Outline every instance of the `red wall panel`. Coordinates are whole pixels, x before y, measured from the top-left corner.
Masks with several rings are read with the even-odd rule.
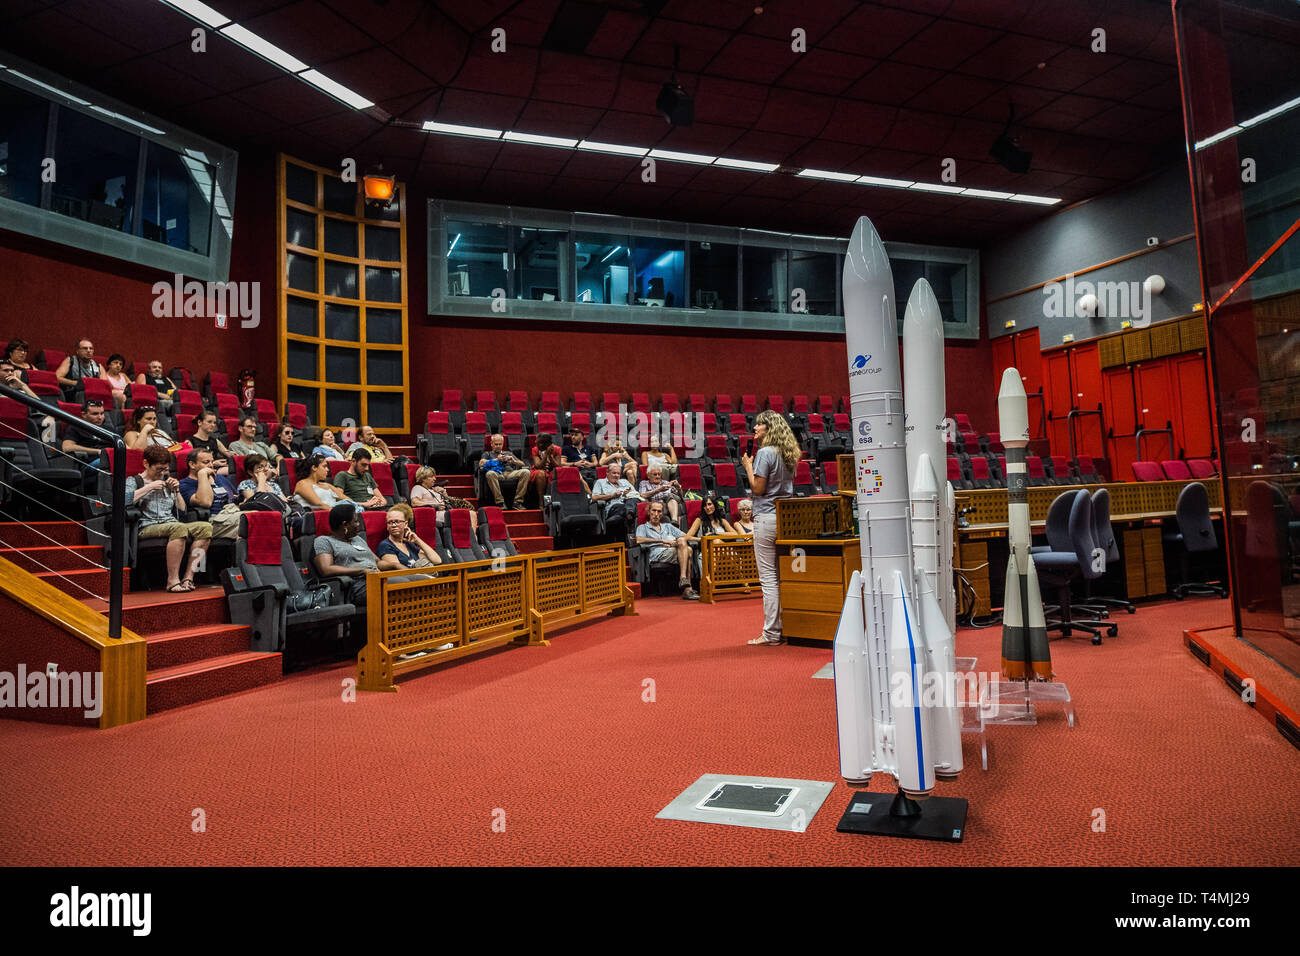
[[[1041,363],[1042,379],[1048,416],[1047,435],[1051,444],[1051,453],[1055,455],[1068,455],[1069,446],[1068,415],[1072,407],[1073,393],[1071,383],[1069,352],[1065,350],[1056,350],[1043,354]]]
[[[1207,374],[1204,353],[1180,355],[1172,358],[1172,374],[1177,387],[1178,420],[1176,424],[1179,446],[1186,458],[1199,458],[1210,457],[1213,445],[1213,431],[1210,419]]]
[[[1074,408],[1082,410],[1093,411],[1104,405],[1104,397],[1097,343],[1086,343],[1070,348],[1071,381],[1074,392]],[[1095,415],[1085,415],[1075,417],[1074,432],[1077,453],[1104,457],[1104,435],[1103,424],[1110,425]]]
[[[1138,425],[1140,430],[1164,429],[1173,425],[1177,418],[1177,402],[1169,359],[1155,360],[1134,365],[1134,383],[1137,402]],[[1143,460],[1159,461],[1178,456],[1176,434],[1172,438],[1167,435],[1143,436],[1139,450]]]

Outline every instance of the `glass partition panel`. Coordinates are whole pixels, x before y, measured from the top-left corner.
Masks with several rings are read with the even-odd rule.
[[[47,122],[50,106],[46,100],[0,83],[0,197],[36,206],[41,202],[41,161],[45,152]]]
[[[504,290],[508,288],[508,236],[505,227],[492,223],[449,220],[445,222],[447,241],[447,295],[491,297],[493,289],[499,288]]]
[[[838,315],[837,292],[840,281],[840,258],[837,254],[792,249],[790,253],[789,276],[792,310],[817,315]]]
[[[141,221],[141,233],[144,238],[207,256],[211,228],[212,206],[215,171],[212,166],[188,155],[182,155],[151,142],[146,142],[147,151]]]
[[[58,118],[55,154],[57,175],[52,187],[51,209],[55,212],[121,232],[134,233],[134,207],[141,140],[131,134],[70,109],[61,109]]]
[[[633,304],[655,307],[684,307],[687,303],[685,292],[685,242],[681,240],[635,237],[634,241],[633,274]]]
[[[513,298],[540,301],[558,301],[563,298],[561,279],[568,272],[565,267],[569,250],[566,232],[542,228],[520,227],[514,233],[516,274]]]
[[[631,241],[627,235],[577,233],[575,241],[575,300],[580,303],[628,305],[629,301],[631,254]]]
[[[689,250],[690,258],[691,305],[697,309],[722,310],[736,310],[738,306],[739,266],[739,248],[736,244],[708,241],[691,242]]]
[[[755,246],[743,248],[742,276],[743,296],[741,307],[744,311],[759,312],[787,312],[787,250]]]

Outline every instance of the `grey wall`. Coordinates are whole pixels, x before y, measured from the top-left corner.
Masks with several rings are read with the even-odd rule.
[[[1185,164],[1178,164],[1149,180],[1050,217],[1016,236],[982,250],[983,280],[981,286],[986,301],[1147,247],[1147,237],[1155,236],[1163,242],[1193,232],[1191,196]],[[1201,295],[1195,240],[1191,240],[1076,277],[1076,282],[1142,282],[1148,275],[1159,274],[1167,281],[1163,294],[1151,298],[1150,322],[1189,314]],[[1039,327],[1041,347],[1060,345],[1064,334],[1073,333],[1076,342],[1120,330],[1123,316],[1050,317],[1045,314],[1049,296],[1041,289],[986,305],[991,338]],[[1006,320],[1015,319],[1015,329],[1005,329]]]

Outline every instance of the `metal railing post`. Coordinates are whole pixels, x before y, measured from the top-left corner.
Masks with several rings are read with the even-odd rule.
[[[117,437],[114,448],[112,475],[112,502],[109,525],[110,541],[110,589],[109,612],[109,636],[114,639],[120,638],[121,630],[123,595],[123,573],[125,565],[125,517],[126,447],[123,439]]]

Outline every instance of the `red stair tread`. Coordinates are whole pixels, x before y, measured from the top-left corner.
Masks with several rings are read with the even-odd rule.
[[[256,661],[272,657],[279,658],[281,654],[251,651],[245,651],[205,659],[185,664],[180,664],[148,671],[147,676],[147,684],[153,684],[214,670],[230,667],[249,662]]]
[[[34,522],[0,522],[0,541],[6,546],[25,550],[28,545],[39,546],[52,544],[44,535],[54,539],[54,543],[73,545],[86,545],[86,530],[80,523],[68,521],[36,521]]]
[[[56,571],[69,570],[97,570],[103,556],[101,547],[94,545],[49,545],[0,549],[0,556],[35,574],[48,568]]]

